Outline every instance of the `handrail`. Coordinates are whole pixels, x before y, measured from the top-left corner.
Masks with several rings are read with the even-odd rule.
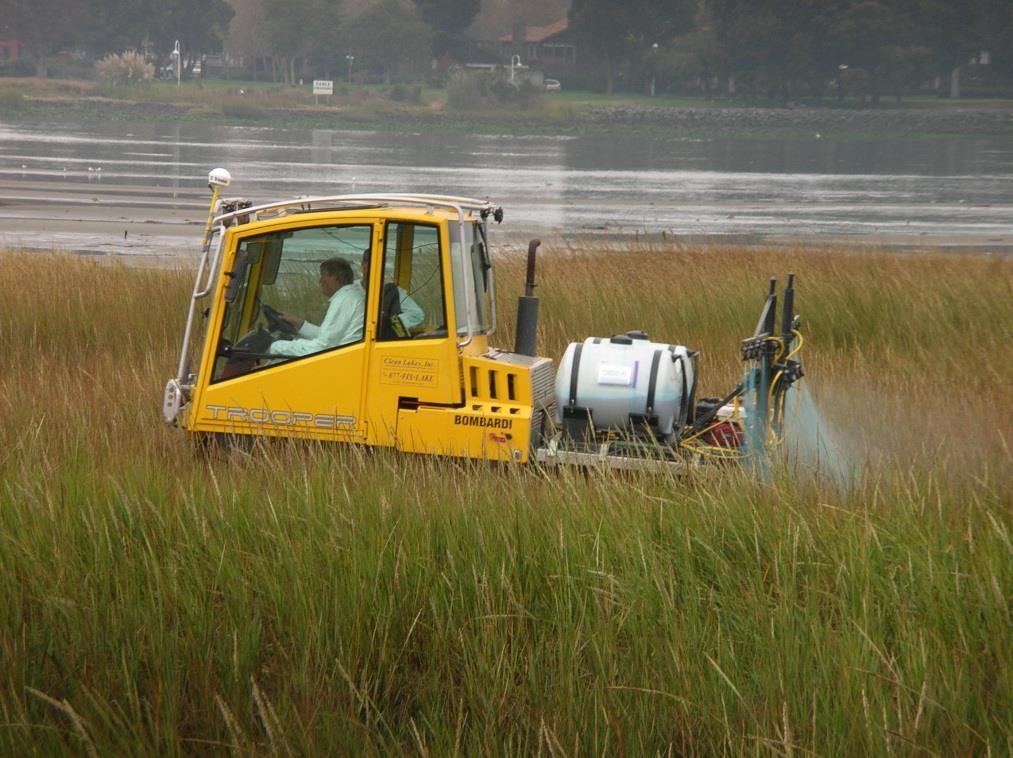
[[[472,290],[474,286],[474,273],[470,256],[466,249],[464,229],[464,214],[462,208],[458,208],[458,222],[459,250],[461,258],[465,305],[466,333],[466,339],[457,342],[458,348],[463,348],[469,345],[474,337],[473,324],[475,307],[471,300]],[[455,302],[455,319],[457,318]],[[451,241],[451,250],[453,246]]]
[[[185,383],[188,371],[189,345],[192,334],[193,323],[196,312],[197,301],[206,296],[213,289],[214,283],[213,276],[220,260],[224,242],[224,228],[219,228],[218,244],[208,266],[208,259],[210,244],[210,236],[201,257],[195,277],[194,287],[188,309],[176,379],[180,385]],[[206,275],[203,290],[201,286],[201,278]]]
[[[482,223],[485,228],[485,235],[482,241],[485,246],[490,268],[488,272],[489,280],[489,287],[488,296],[490,304],[491,316],[489,328],[486,334],[490,336],[495,333],[497,326],[497,315],[495,291],[495,284],[496,280],[491,265],[491,260],[492,252],[488,242],[488,231],[487,220],[483,219]]]
[[[215,222],[223,224],[236,218],[292,208],[303,208],[309,210],[312,205],[340,203],[355,203],[408,204],[422,206],[435,206],[455,211],[462,216],[464,210],[484,211],[493,209],[494,205],[490,201],[471,198],[449,196],[405,193],[393,193],[391,194],[365,194],[304,197],[249,207],[216,217]]]
[[[197,299],[207,296],[213,288],[215,283],[213,277],[221,256],[222,249],[225,231],[223,227],[218,227],[219,236],[218,243],[207,270],[207,276],[204,289],[194,292],[192,298]],[[206,261],[206,255],[201,258]],[[197,281],[200,281],[198,275]]]

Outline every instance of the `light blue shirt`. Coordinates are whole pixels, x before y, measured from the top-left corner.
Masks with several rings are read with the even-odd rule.
[[[297,339],[273,341],[269,349],[270,354],[282,356],[301,356],[308,355],[334,347],[360,341],[363,336],[365,301],[363,290],[354,283],[342,287],[330,297],[326,315],[319,326],[306,321],[300,328]]]
[[[421,325],[424,321],[425,317],[424,313],[420,306],[412,299],[404,288],[398,286],[399,299],[401,310],[400,318],[402,323],[406,328],[410,328]]]
[[[425,320],[425,315],[423,309],[413,300],[405,289],[398,285],[399,300],[401,311],[399,318],[405,328],[410,328],[422,325]],[[356,283],[365,298],[364,283],[360,278]]]

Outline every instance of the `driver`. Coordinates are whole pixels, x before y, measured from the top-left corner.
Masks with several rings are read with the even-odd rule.
[[[296,339],[273,341],[268,351],[271,355],[286,356],[301,356],[308,355],[334,347],[362,340],[365,308],[364,290],[355,285],[352,267],[345,259],[335,257],[321,262],[319,281],[322,292],[328,299],[327,311],[319,326],[287,313],[279,312],[279,318],[298,330]]]

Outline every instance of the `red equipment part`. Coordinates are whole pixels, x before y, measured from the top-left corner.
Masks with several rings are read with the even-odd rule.
[[[741,427],[736,423],[729,421],[725,421],[717,424],[710,428],[702,438],[704,442],[710,446],[731,449],[738,449],[741,447],[744,433]]]

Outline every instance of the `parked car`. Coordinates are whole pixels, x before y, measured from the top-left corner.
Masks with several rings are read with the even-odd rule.
[[[561,91],[561,84],[558,80],[554,79],[547,78],[543,80],[543,86],[545,91],[550,92],[556,92]]]
[[[186,63],[183,64],[180,74],[182,79],[197,78],[201,78],[202,70],[202,62],[198,59],[193,65],[191,72],[188,74],[186,68]],[[158,72],[158,78],[166,80],[175,80],[177,76],[176,65],[173,61],[162,67]]]

